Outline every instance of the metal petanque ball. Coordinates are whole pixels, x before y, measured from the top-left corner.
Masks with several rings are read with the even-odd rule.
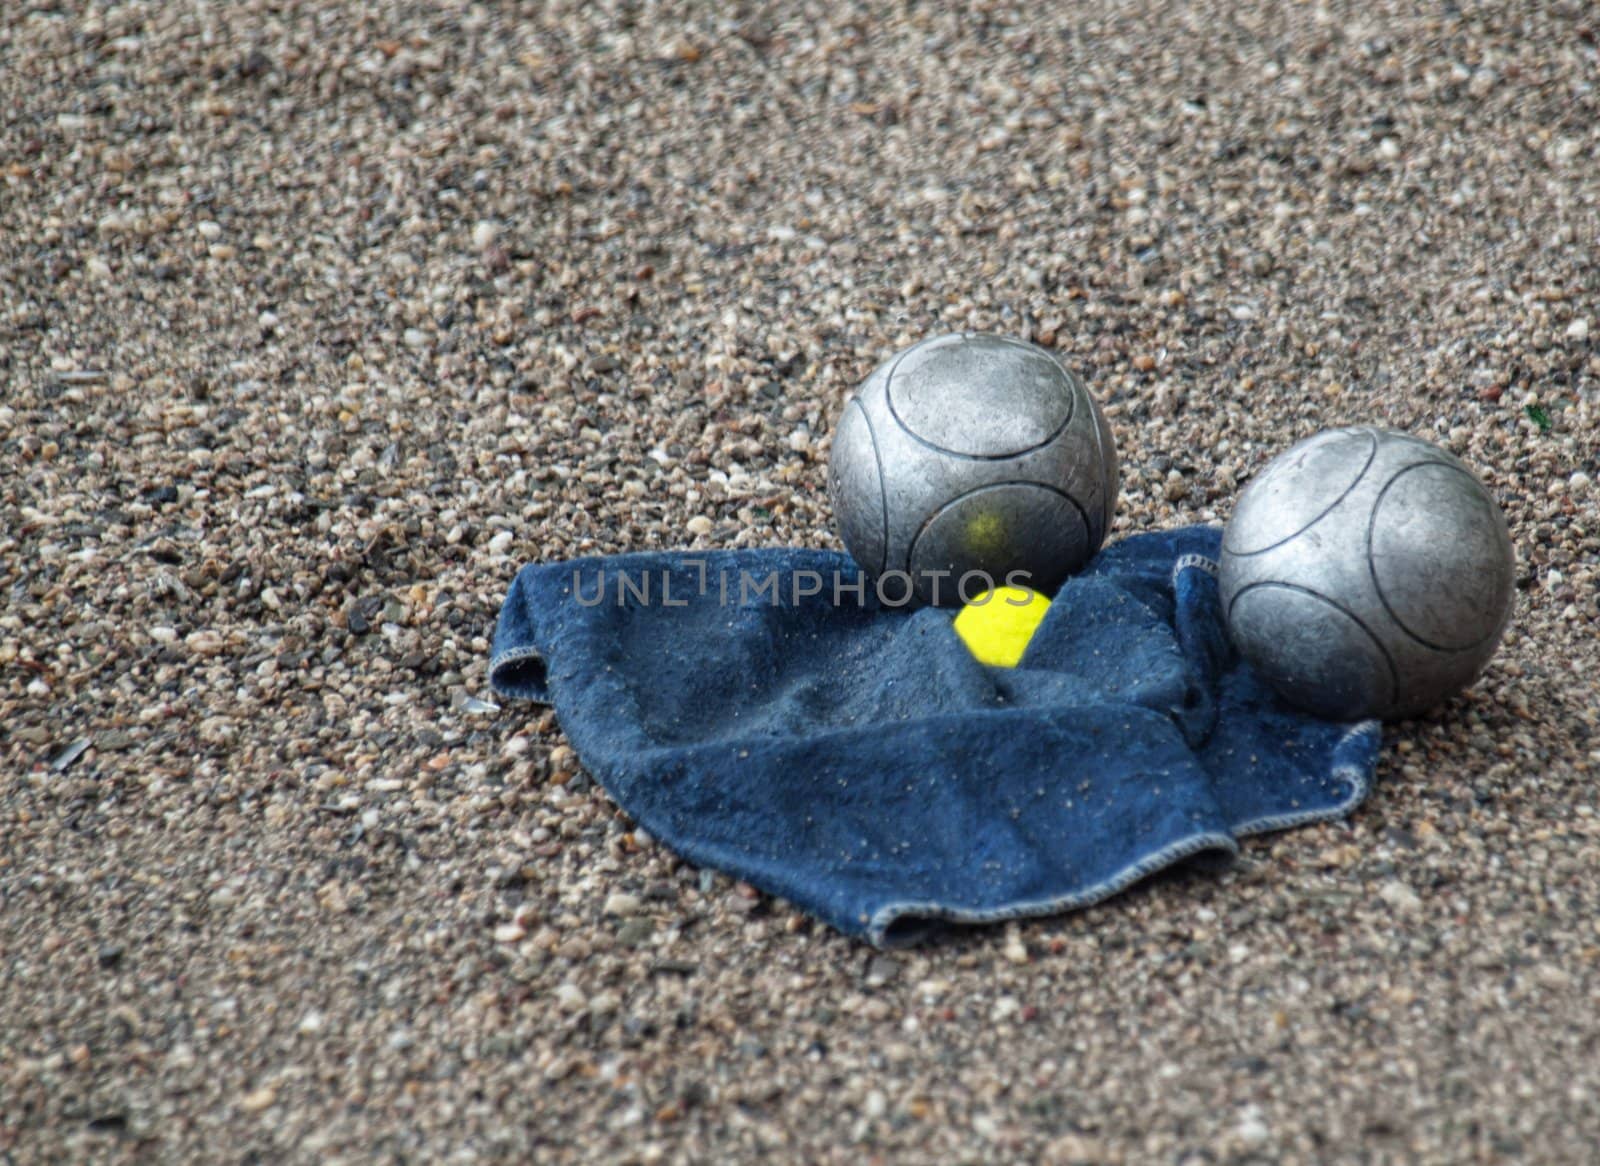
[[[843,542],[888,603],[906,602],[912,593],[925,602],[954,606],[1006,581],[1049,593],[1097,552],[1111,523],[1119,479],[1112,434],[1081,379],[1044,348],[996,335],[961,333],[932,338],[905,349],[874,371],[847,405],[833,438],[829,489]]]
[[[1229,633],[1240,654],[1290,703],[1331,720],[1400,719],[1423,712],[1473,682],[1491,658],[1507,623],[1513,595],[1514,559],[1505,521],[1495,499],[1459,460],[1423,440],[1369,428],[1347,428],[1320,433],[1279,455],[1244,491],[1225,529],[1219,585]]]

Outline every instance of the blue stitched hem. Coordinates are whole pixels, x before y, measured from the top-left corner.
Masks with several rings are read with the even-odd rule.
[[[1332,820],[1345,816],[1364,800],[1370,789],[1369,780],[1358,765],[1335,765],[1330,776],[1347,783],[1349,794],[1337,804],[1323,808],[1271,815],[1249,820],[1233,828],[1236,838],[1272,832],[1314,822]],[[1354,725],[1338,743],[1340,749],[1358,736],[1381,734],[1381,723],[1376,720],[1367,720]]]
[[[1175,561],[1172,574],[1174,580],[1182,570],[1191,568],[1200,570],[1214,577],[1218,576],[1220,569],[1219,564],[1214,560],[1206,556],[1196,553],[1188,553],[1178,557]]]
[[[507,684],[502,675],[504,669],[520,665],[537,664],[543,668],[544,656],[536,649],[530,646],[508,649],[492,657],[489,666],[488,675],[492,688],[504,696],[528,700],[536,704],[550,704],[551,700],[543,680],[522,684]]]
[[[933,903],[892,903],[879,908],[871,918],[868,939],[877,947],[900,947],[916,942],[937,922],[977,924],[1048,915],[1086,906],[1110,897],[1139,881],[1189,856],[1208,850],[1218,850],[1237,855],[1239,848],[1236,839],[1223,832],[1204,832],[1175,842],[1120,870],[1108,878],[1072,894],[997,908],[970,910]],[[926,920],[928,928],[913,930],[903,935],[890,936],[891,929],[903,920]]]

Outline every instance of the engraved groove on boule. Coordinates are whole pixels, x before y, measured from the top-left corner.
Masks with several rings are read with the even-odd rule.
[[[1018,458],[1051,445],[1071,424],[1077,412],[1079,393],[1087,394],[1080,380],[1050,353],[1010,338],[958,333],[921,342],[898,356],[885,379],[884,397],[889,413],[910,439],[945,456],[976,461],[994,461]],[[1035,389],[1049,383],[1059,417],[1030,415],[1028,407],[1037,403],[1037,396],[1021,392],[1016,377],[997,377],[983,366],[983,357],[1003,348],[1013,349],[1026,363],[1048,365],[1050,376],[1033,375],[1031,383]],[[998,385],[1004,395],[986,403],[1010,428],[1011,436],[1002,449],[997,437],[1008,431],[1002,427],[975,428],[956,425],[969,403],[967,395],[974,385]],[[933,380],[914,389],[896,388],[928,365],[941,359],[952,367],[927,369]],[[922,357],[917,366],[902,372],[902,365],[913,356]],[[962,368],[970,354],[974,367]]]
[[[882,456],[870,416],[858,397],[851,397],[834,435],[835,456],[830,458],[832,499],[835,515],[851,552],[873,561],[860,563],[870,575],[880,575],[887,565],[889,549],[889,519],[887,493]],[[860,452],[850,443],[849,432],[857,424],[864,429],[871,458],[870,468],[860,465]],[[878,527],[876,539],[867,531],[873,526]],[[876,511],[870,518],[864,510]]]
[[[1258,653],[1252,662],[1279,692],[1309,691],[1319,706],[1311,709],[1319,715],[1339,717],[1346,709],[1393,708],[1401,704],[1399,671],[1386,645],[1360,617],[1341,604],[1309,588],[1296,583],[1268,580],[1248,584],[1232,596],[1227,607],[1227,622],[1231,635],[1239,639],[1249,639],[1253,633],[1247,613],[1239,613],[1239,604],[1248,596],[1268,591],[1286,592],[1290,600],[1311,600],[1311,604],[1301,603],[1302,613],[1289,622],[1303,631],[1321,614],[1331,614],[1362,633],[1373,651],[1367,654],[1369,660],[1382,662],[1388,683],[1387,698],[1377,703],[1369,699],[1352,701],[1340,709],[1322,707],[1321,702],[1327,690],[1341,688],[1324,675],[1288,674],[1280,669],[1262,666],[1273,656],[1261,657]],[[1347,666],[1343,671],[1355,689],[1361,689],[1362,669]],[[1284,623],[1281,603],[1266,610],[1267,624]],[[1345,665],[1354,663],[1341,656],[1334,656],[1320,662]],[[1275,637],[1281,635],[1281,628],[1267,628],[1263,633]],[[1241,653],[1250,659],[1253,655],[1240,645]]]
[[[945,502],[924,520],[908,543],[904,569],[915,578],[921,570],[941,568],[946,560],[936,554],[938,547],[926,548],[928,540],[952,538],[954,532],[945,531],[953,517],[973,508],[975,503],[995,502],[995,495],[1002,495],[1000,512],[1009,512],[1012,521],[1000,517],[997,537],[1008,540],[1004,548],[1012,553],[1001,560],[1019,564],[1009,569],[1026,570],[1039,561],[1059,569],[1046,574],[1031,570],[1027,585],[1033,589],[1047,592],[1080,567],[1089,554],[1093,534],[1082,505],[1069,493],[1049,483],[1021,480],[989,483],[965,492]],[[1042,505],[1058,512],[1057,520],[1018,524],[1014,520],[1018,510]],[[988,570],[991,559],[967,545],[962,560],[980,564],[977,569]],[[1020,532],[1031,549],[1024,557],[1010,547],[1009,537]],[[925,548],[933,551],[933,563],[918,563]],[[1005,583],[1005,569],[997,567],[996,584]],[[1053,548],[1042,535],[1060,535]]]
[[[1481,565],[1501,558],[1500,526],[1494,501],[1474,475],[1464,467],[1441,460],[1424,460],[1402,467],[1393,474],[1374,500],[1367,525],[1365,548],[1369,573],[1377,596],[1390,618],[1404,634],[1428,649],[1446,653],[1470,652],[1498,636],[1503,628],[1507,594],[1500,578],[1482,571]],[[1469,486],[1466,496],[1481,504],[1482,521],[1461,524],[1454,539],[1424,542],[1406,536],[1407,520],[1434,513],[1428,504],[1408,496],[1417,484],[1418,471],[1436,471],[1465,478]],[[1462,607],[1443,604],[1438,585],[1441,578],[1450,589],[1481,589],[1486,580],[1498,595],[1488,591],[1466,607],[1490,618],[1486,630],[1463,639],[1449,636]],[[1406,594],[1406,581],[1390,570],[1380,570],[1380,564],[1397,560],[1406,565],[1414,564],[1421,544],[1446,556],[1422,583],[1427,595]],[[1403,545],[1393,556],[1384,547],[1395,540]],[[1384,521],[1385,505],[1390,502],[1394,491],[1389,519]],[[1453,499],[1433,500],[1433,505],[1450,504]]]
[[[1376,459],[1379,447],[1378,434],[1365,427],[1332,431],[1309,438],[1298,448],[1303,455],[1343,444],[1344,440],[1359,436],[1367,442],[1366,456],[1359,469],[1342,487],[1334,498],[1308,519],[1279,502],[1269,514],[1280,511],[1287,512],[1276,528],[1270,521],[1260,524],[1265,530],[1259,537],[1270,539],[1265,545],[1244,549],[1237,545],[1238,532],[1250,526],[1249,512],[1266,505],[1264,490],[1270,489],[1274,478],[1283,477],[1291,485],[1297,478],[1305,480],[1299,492],[1304,498],[1313,499],[1322,492],[1322,478],[1312,473],[1293,473],[1303,467],[1304,463],[1271,462],[1263,474],[1250,483],[1235,510],[1235,519],[1244,511],[1244,521],[1230,521],[1225,529],[1224,549],[1227,553],[1244,557],[1259,555],[1274,550],[1309,530],[1340,505],[1360,483]],[[1292,521],[1300,524],[1286,533],[1282,533],[1282,521]]]

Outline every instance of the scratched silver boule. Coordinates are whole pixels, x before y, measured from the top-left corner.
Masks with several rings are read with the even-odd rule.
[[[972,572],[1001,583],[1018,571],[1017,583],[1050,592],[1098,550],[1111,523],[1118,483],[1117,456],[1108,425],[1080,377],[1042,347],[996,335],[962,333],[936,337],[906,348],[873,372],[845,408],[833,442],[829,482],[836,517],[845,545],[871,576],[906,571],[923,601],[949,605],[962,601],[957,585]]]
[[[1366,427],[1321,432],[1280,455],[1245,490],[1225,531],[1220,586],[1231,637],[1241,653],[1288,701],[1333,719],[1398,718],[1423,712],[1472,682],[1489,662],[1507,623],[1513,592],[1513,554],[1504,518],[1492,495],[1460,461],[1427,441]]]

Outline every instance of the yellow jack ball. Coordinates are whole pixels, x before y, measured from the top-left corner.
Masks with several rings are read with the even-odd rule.
[[[979,662],[990,666],[1013,667],[1019,663],[1034,633],[1050,607],[1050,600],[1041,594],[1026,588],[1002,586],[983,592],[962,608],[953,621],[954,630]]]

